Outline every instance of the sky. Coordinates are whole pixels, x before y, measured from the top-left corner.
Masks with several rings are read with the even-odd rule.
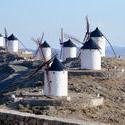
[[[76,37],[82,41],[84,37],[86,29],[86,27],[85,16],[88,15],[90,22],[90,29],[93,30],[98,26],[102,32],[102,33],[106,35],[106,36],[114,46],[125,46],[125,30],[124,32],[125,26],[125,0],[1,0],[0,7],[0,33],[4,33],[4,27],[6,27],[9,34],[14,33],[16,37],[22,41],[25,45],[27,48],[34,49],[36,48],[36,44],[30,39],[33,38],[41,37],[43,31],[45,33],[44,40],[45,40],[54,48],[59,48],[59,44],[60,30],[62,26],[63,28],[65,33],[71,34]]]

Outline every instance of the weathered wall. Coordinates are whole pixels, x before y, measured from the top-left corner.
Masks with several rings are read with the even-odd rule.
[[[110,125],[108,124],[96,122],[81,121],[77,120],[72,120],[60,118],[58,118],[47,116],[40,116],[28,113],[24,113],[16,111],[10,110],[0,110],[0,125]]]

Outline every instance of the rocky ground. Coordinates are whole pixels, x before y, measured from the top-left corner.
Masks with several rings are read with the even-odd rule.
[[[60,98],[46,97],[42,95],[43,81],[43,74],[44,73],[40,72],[31,79],[28,77],[33,71],[33,67],[30,68],[26,65],[21,66],[16,64],[15,68],[18,69],[14,78],[10,76],[9,83],[7,79],[0,82],[0,87],[1,99],[3,99],[4,106],[16,110],[38,114],[42,114],[52,116],[70,118],[99,121],[114,124],[124,125],[125,123],[125,71],[124,73],[125,65],[125,60],[120,59],[106,58],[102,58],[102,70],[100,71],[83,70],[79,70],[80,65],[78,59],[73,59],[67,60],[64,64],[68,67],[69,73],[69,98]],[[87,102],[93,98],[97,98],[97,94],[104,98],[104,104],[99,106],[89,106]],[[9,98],[13,93],[18,97],[23,97],[24,101],[20,101],[15,103]],[[2,87],[4,86],[6,85],[6,88]]]

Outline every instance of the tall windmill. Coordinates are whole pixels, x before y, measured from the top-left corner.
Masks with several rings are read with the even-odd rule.
[[[38,40],[33,39],[31,40],[35,41],[38,46],[38,47],[35,53],[34,57],[36,57],[38,53],[40,54],[40,58],[46,61],[49,61],[47,60],[51,59],[52,54],[52,50],[49,44],[45,41],[43,42],[44,33],[43,33],[41,38],[36,39]]]
[[[56,57],[56,55],[55,55],[49,60],[44,62],[39,66],[38,67],[32,74],[30,77],[31,78],[40,70],[44,68],[45,69],[44,72],[44,95],[47,96],[67,96],[68,94],[68,73],[65,69],[63,65]]]
[[[79,47],[77,46],[81,46],[84,44],[82,42],[73,36],[68,34],[64,33],[62,27],[61,29],[61,38],[59,39],[61,47],[60,55],[60,59],[66,60],[64,59],[69,58],[75,58],[76,56],[77,50],[79,50]],[[65,41],[64,41],[64,38],[69,40]]]

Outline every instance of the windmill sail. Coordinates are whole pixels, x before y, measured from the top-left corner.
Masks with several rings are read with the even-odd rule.
[[[5,48],[8,53],[8,39],[7,41],[8,35],[7,30],[8,29],[4,28],[5,38]]]
[[[104,38],[106,39],[110,46],[112,50],[115,57],[116,59],[117,57],[117,55],[111,43],[105,35],[103,33]]]
[[[45,57],[43,53],[42,46],[42,42],[44,37],[44,33],[43,31],[42,36],[39,40],[39,38],[36,39],[32,38],[32,42],[33,40],[37,45],[38,47],[34,55],[34,59],[36,57],[39,52],[41,56],[42,54],[42,56],[45,62]]]
[[[67,39],[71,39],[74,43],[75,41],[75,44],[77,44],[81,46],[82,45],[84,44],[78,39],[72,35],[71,35],[64,33],[64,37]]]
[[[61,38],[59,40],[61,48],[60,55],[60,60],[62,58],[63,54],[63,49],[62,51],[63,47],[63,39],[64,37],[63,28],[61,28]]]
[[[83,40],[83,42],[86,42],[90,37],[90,27],[89,23],[88,16],[86,16],[86,32],[85,36]]]
[[[48,67],[48,65],[53,61],[56,56],[55,54],[51,59],[45,62],[44,62],[40,65],[38,67],[32,74],[30,74],[29,78],[32,78],[39,70],[43,69],[43,67],[47,65],[47,69]]]

